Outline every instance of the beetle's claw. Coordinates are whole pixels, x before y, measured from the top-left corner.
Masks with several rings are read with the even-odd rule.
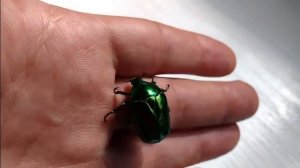
[[[107,122],[107,117],[115,112],[113,111],[112,111],[108,113],[104,116],[104,122]]]
[[[125,95],[128,96],[130,94],[122,91],[120,91],[116,90],[120,87],[115,87],[114,89],[114,93],[117,94]]]
[[[165,92],[169,89],[170,85],[168,83],[166,89],[162,89],[163,92]]]
[[[117,89],[120,87],[115,87],[114,90],[115,95],[117,93]]]

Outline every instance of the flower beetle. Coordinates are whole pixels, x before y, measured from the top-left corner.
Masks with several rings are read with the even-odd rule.
[[[167,99],[164,93],[168,90],[169,86],[168,84],[166,89],[162,89],[156,85],[156,83],[152,78],[151,82],[144,81],[141,77],[136,77],[130,80],[132,85],[132,89],[130,93],[128,93],[121,91],[117,91],[118,87],[114,89],[114,93],[129,96],[128,101],[124,105],[129,106],[133,123],[135,126],[139,136],[143,142],[148,143],[158,143],[167,136],[170,131],[170,124],[169,109]],[[107,114],[104,118],[105,122],[107,116],[113,112]]]

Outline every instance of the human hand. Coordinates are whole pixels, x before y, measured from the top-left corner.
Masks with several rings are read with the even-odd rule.
[[[239,131],[236,122],[249,117],[257,110],[258,100],[255,91],[248,85],[240,81],[228,82],[212,82],[156,78],[157,84],[162,87],[169,83],[171,87],[166,93],[170,107],[171,131],[170,135],[160,143],[151,145],[143,143],[134,132],[126,131],[120,131],[119,119],[114,115],[109,117],[110,121],[105,123],[102,118],[124,101],[124,97],[114,95],[113,88],[118,85],[123,89],[130,89],[121,79],[143,74],[152,75],[164,73],[186,73],[207,76],[221,76],[229,73],[235,68],[235,57],[231,50],[223,44],[208,37],[170,27],[146,20],[85,14],[64,9],[33,0],[20,1],[12,0],[3,0],[1,7],[1,143],[1,167],[31,167],[66,167],[71,168],[92,167],[182,167],[219,156],[228,152],[237,144],[239,137]]]

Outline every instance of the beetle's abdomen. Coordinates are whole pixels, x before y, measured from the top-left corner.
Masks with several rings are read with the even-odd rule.
[[[170,130],[169,111],[169,109],[165,95],[161,92],[157,92],[156,96],[150,95],[147,99],[143,100],[135,100],[133,103],[133,115],[138,133],[142,140],[146,143],[155,143],[159,142],[167,136]]]

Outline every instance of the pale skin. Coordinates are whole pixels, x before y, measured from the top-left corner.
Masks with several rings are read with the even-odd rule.
[[[236,122],[248,118],[254,114],[258,105],[258,98],[253,88],[242,81],[223,82],[201,81],[155,78],[156,84],[163,88],[170,83],[170,87],[166,94],[170,105],[171,132],[169,136],[160,143],[152,145],[143,143],[134,132],[121,123],[126,117],[118,117],[114,114],[110,116],[108,121],[104,123],[103,116],[123,103],[125,96],[113,94],[114,87],[118,86],[120,90],[130,91],[130,84],[126,84],[122,79],[144,74],[151,76],[164,73],[181,73],[205,76],[221,76],[226,75],[233,71],[235,66],[235,54],[224,44],[206,36],[181,30],[151,21],[138,19],[85,14],[53,6],[34,0],[2,0],[1,11],[1,167],[38,168],[66,167],[70,168],[129,167],[183,167],[220,156],[232,150],[236,145],[239,139],[239,132]]]

